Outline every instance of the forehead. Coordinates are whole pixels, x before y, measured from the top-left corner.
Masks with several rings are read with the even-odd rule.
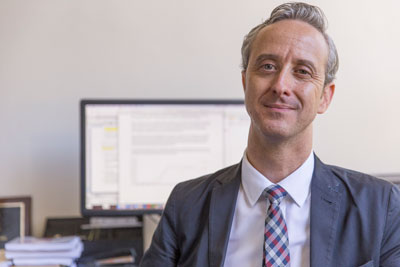
[[[261,55],[266,54],[272,54],[283,60],[285,59],[298,60],[307,60],[312,62],[318,66],[325,67],[328,56],[328,46],[322,34],[312,26],[302,21],[296,20],[283,20],[267,26],[260,30],[255,39],[252,45],[249,62],[251,62]]]

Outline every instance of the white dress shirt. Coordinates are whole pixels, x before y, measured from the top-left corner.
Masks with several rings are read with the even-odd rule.
[[[224,265],[226,267],[253,267],[262,266],[265,219],[267,214],[269,203],[262,195],[263,190],[267,187],[272,184],[269,180],[254,168],[249,162],[245,152],[244,154],[241,173],[242,179],[238,195]],[[290,267],[310,267],[310,190],[311,180],[314,168],[314,159],[312,151],[306,161],[295,171],[280,182],[278,184],[286,190],[288,194],[282,201],[280,206],[287,225],[289,241],[290,259]]]

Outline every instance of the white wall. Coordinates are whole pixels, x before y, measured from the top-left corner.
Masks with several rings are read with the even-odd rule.
[[[33,199],[33,223],[35,235],[42,235],[45,217],[79,215],[79,122],[78,103],[80,98],[243,98],[240,76],[240,49],[243,36],[254,26],[267,17],[272,8],[284,1],[212,0],[151,0],[147,1],[125,0],[114,1],[94,0],[0,0],[0,180],[0,197],[15,195],[31,195]],[[328,113],[317,119],[315,130],[315,150],[324,161],[371,173],[400,172],[400,87],[399,83],[400,57],[400,2],[395,0],[376,0],[353,1],[308,1],[322,7],[330,22],[329,31],[339,50],[341,67],[338,74],[336,95]]]

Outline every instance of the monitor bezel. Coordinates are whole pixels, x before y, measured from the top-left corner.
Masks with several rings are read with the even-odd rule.
[[[80,201],[80,209],[82,217],[105,216],[135,216],[154,213],[161,214],[163,210],[159,209],[148,209],[126,210],[103,210],[87,209],[86,206],[86,140],[86,105],[133,105],[137,104],[146,105],[146,104],[153,105],[155,104],[160,105],[234,105],[244,105],[244,100],[236,99],[203,99],[199,100],[189,99],[170,99],[166,100],[136,99],[137,100],[129,99],[81,99],[80,102],[80,184],[81,188]]]

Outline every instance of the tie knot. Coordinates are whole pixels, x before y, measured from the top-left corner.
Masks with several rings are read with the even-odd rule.
[[[279,204],[283,198],[284,197],[288,194],[287,193],[280,185],[271,185],[264,190],[265,195],[271,203],[275,203]]]

